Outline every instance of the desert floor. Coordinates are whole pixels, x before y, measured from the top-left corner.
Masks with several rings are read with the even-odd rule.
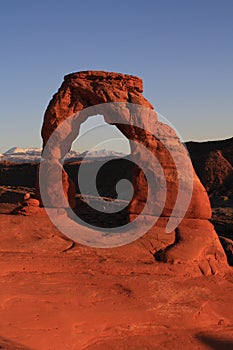
[[[1,241],[0,246],[0,312],[0,349],[50,350],[83,349],[89,350],[158,349],[233,349],[233,269],[229,267],[229,272],[212,276],[193,276],[184,265],[172,265],[156,262],[145,245],[142,239],[123,247],[108,249],[96,249],[76,244],[75,246],[57,231],[45,214],[24,216],[18,215],[8,215],[16,203],[1,203],[0,226]]]

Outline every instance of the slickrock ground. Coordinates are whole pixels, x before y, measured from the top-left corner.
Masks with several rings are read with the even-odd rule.
[[[0,349],[51,350],[80,350],[167,349],[233,349],[233,315],[232,311],[233,293],[233,274],[231,268],[222,275],[190,277],[190,271],[185,265],[156,262],[153,256],[153,241],[150,234],[127,246],[111,249],[96,249],[74,244],[61,235],[50,222],[43,209],[39,209],[41,214],[33,215],[33,211],[27,215],[8,215],[9,211],[15,207],[23,192],[23,188],[17,198],[11,195],[11,203],[0,203],[0,210],[0,227],[1,240],[0,245],[0,309],[1,313],[0,324]]]

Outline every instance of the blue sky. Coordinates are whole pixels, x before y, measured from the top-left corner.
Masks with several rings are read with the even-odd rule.
[[[121,72],[140,76],[144,82],[144,94],[159,112],[172,122],[185,140],[201,140],[227,138],[233,135],[233,0],[179,0],[111,1],[101,0],[97,1],[21,0],[0,0],[1,89],[0,93],[1,105],[0,113],[1,131],[0,153],[14,146],[27,147],[37,147],[41,146],[40,131],[43,115],[49,101],[60,85],[64,75],[72,72],[89,69]]]

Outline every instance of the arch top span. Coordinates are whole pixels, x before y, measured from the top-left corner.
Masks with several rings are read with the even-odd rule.
[[[83,71],[81,72],[73,73],[65,76],[64,80],[61,86],[50,102],[45,113],[42,131],[43,144],[44,146],[52,133],[62,121],[82,110],[89,107],[105,103],[114,102],[125,102],[140,105],[153,110],[153,107],[147,99],[142,95],[143,89],[143,80],[135,76],[120,73],[99,71]]]

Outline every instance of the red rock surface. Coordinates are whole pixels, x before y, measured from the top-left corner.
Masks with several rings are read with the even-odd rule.
[[[165,264],[154,260],[153,252],[174,241],[176,236],[164,234],[165,217],[159,220],[156,233],[152,230],[142,238],[126,246],[109,249],[98,249],[74,244],[62,236],[45,215],[44,209],[40,207],[40,214],[26,216],[12,215],[0,215],[1,234],[0,253],[0,347],[9,350],[125,350],[132,349],[137,350],[148,349],[187,350],[231,349],[233,344],[233,318],[231,305],[233,301],[232,289],[233,285],[232,269],[209,277],[201,275],[197,265],[177,264]],[[185,222],[181,229],[187,233],[187,237],[203,257],[201,245],[197,244],[196,230],[199,230],[199,224],[193,219],[193,227],[188,229]],[[191,249],[187,252],[187,244],[182,242],[186,254],[192,254],[192,259],[196,258]],[[204,259],[203,271],[209,271]],[[202,234],[206,234],[206,226]]]
[[[216,205],[219,200],[222,197],[220,196],[229,197],[224,199],[233,202],[233,138],[228,139],[216,141],[198,142],[188,142],[187,146],[195,168],[212,201],[212,205]]]

